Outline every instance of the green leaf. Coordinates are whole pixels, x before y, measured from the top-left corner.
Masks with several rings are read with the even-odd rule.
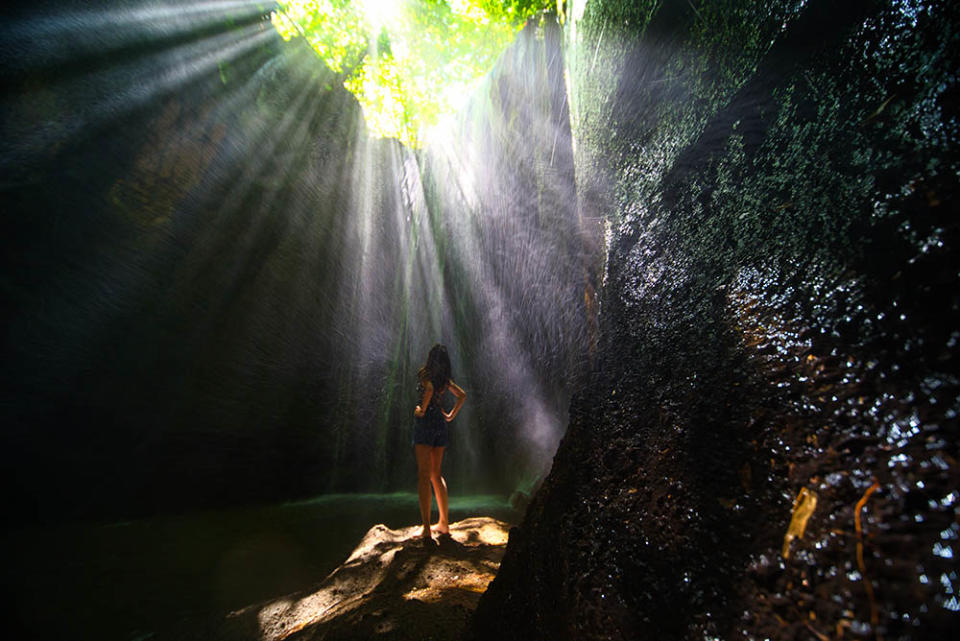
[[[554,0],[357,0],[289,0],[279,2],[279,8],[272,16],[272,22],[282,38],[304,37],[328,67],[343,77],[344,86],[356,96],[363,109],[368,128],[376,135],[397,138],[409,146],[416,146],[424,132],[461,107],[480,78],[490,72],[501,54],[513,40],[528,18],[556,6]]]

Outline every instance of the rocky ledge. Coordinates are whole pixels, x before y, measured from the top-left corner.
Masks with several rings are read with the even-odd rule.
[[[348,559],[316,588],[244,608],[228,615],[215,636],[224,640],[258,640],[266,641],[323,639],[329,641],[377,638],[390,641],[460,639],[480,597],[496,574],[508,539],[508,524],[492,518],[475,517],[452,524],[448,535],[427,544],[418,538],[419,526],[392,530],[381,524],[372,527]]]

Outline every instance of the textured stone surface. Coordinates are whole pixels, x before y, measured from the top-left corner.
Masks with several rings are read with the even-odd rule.
[[[475,517],[451,524],[450,537],[440,537],[435,543],[426,544],[418,538],[419,526],[393,530],[378,524],[371,529],[346,561],[326,578],[315,590],[289,595],[231,613],[222,624],[209,631],[190,631],[200,638],[207,635],[222,639],[258,639],[265,641],[324,639],[339,640],[382,639],[386,640],[459,639],[481,595],[496,573],[507,539],[507,525],[493,518]]]
[[[597,71],[571,84],[580,88],[577,181],[608,221],[608,253],[601,297],[600,351],[595,376],[571,404],[570,424],[548,477],[510,541],[500,572],[477,609],[473,639],[938,638],[956,624],[957,454],[958,230],[957,76],[957,27],[944,3],[811,3],[806,4],[729,2],[693,9],[691,3],[666,3],[653,13],[612,1],[592,4],[580,28]],[[804,489],[819,498],[803,534],[782,550],[798,494]]]

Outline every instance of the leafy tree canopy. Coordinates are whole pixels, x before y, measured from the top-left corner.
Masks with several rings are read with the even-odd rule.
[[[330,69],[343,76],[345,87],[354,94],[362,106],[369,130],[384,137],[394,137],[411,146],[416,146],[422,132],[459,108],[478,80],[492,69],[497,59],[529,18],[557,4],[555,0],[280,0],[271,20],[283,38],[304,37]]]

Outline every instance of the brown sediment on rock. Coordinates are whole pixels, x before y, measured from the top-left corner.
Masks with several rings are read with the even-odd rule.
[[[372,527],[346,561],[314,589],[249,606],[228,615],[215,636],[220,639],[273,641],[321,639],[327,640],[370,639],[410,640],[431,639],[459,639],[482,594],[497,572],[508,538],[508,524],[492,518],[476,517],[450,524],[450,534],[428,543],[419,538],[420,526],[392,530],[381,524]]]

